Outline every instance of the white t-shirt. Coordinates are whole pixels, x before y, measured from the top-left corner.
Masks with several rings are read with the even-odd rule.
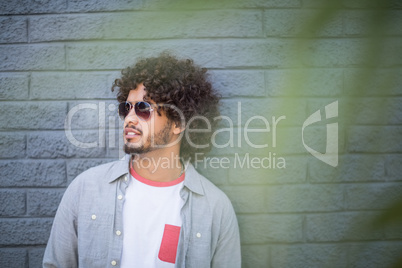
[[[123,208],[123,248],[121,262],[121,267],[126,268],[139,267],[143,268],[154,267],[175,267],[177,248],[182,222],[180,212],[184,202],[180,197],[180,191],[183,187],[185,174],[184,173],[176,180],[169,182],[157,182],[148,180],[138,175],[133,168],[129,168],[131,174],[129,184],[126,190],[125,200]]]

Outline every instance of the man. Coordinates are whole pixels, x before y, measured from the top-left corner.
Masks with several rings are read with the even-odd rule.
[[[198,173],[190,163],[211,149],[210,140],[217,123],[219,98],[206,77],[206,70],[194,65],[193,60],[179,60],[167,53],[162,53],[159,57],[140,60],[137,64],[122,71],[122,77],[114,82],[112,90],[118,89],[119,115],[124,121],[124,150],[127,155],[124,159],[89,169],[78,176],[67,189],[57,211],[43,261],[44,267],[226,267],[240,267],[240,242],[237,221],[230,201],[219,189]]]

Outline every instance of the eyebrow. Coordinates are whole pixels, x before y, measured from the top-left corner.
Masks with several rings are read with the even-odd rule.
[[[143,101],[143,102],[147,102],[151,104],[149,101],[149,99],[148,101],[145,94],[142,99],[143,100],[133,101],[129,101],[127,96],[126,101],[126,102],[130,102],[135,104],[135,103]]]
[[[147,95],[146,93],[143,97],[143,101],[150,103],[152,106],[152,104],[156,105],[156,104],[152,99],[147,96]]]

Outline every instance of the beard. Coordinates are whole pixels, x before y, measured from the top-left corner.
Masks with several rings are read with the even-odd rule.
[[[130,146],[128,141],[124,144],[123,149],[126,154],[144,154],[158,149],[159,146],[167,145],[171,139],[172,135],[171,130],[172,122],[169,120],[165,127],[157,133],[153,135],[153,142],[152,139],[152,135],[149,135],[146,141],[141,145],[137,147],[134,147]]]

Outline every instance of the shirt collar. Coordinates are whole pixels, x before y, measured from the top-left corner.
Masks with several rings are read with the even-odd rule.
[[[190,162],[186,162],[185,165],[185,175],[184,186],[188,188],[191,191],[196,193],[200,195],[204,195],[204,189],[201,180],[202,180],[202,176],[196,171],[194,167]]]
[[[127,175],[129,170],[129,163],[130,155],[126,154],[123,158],[118,161],[116,161],[114,165],[112,165],[109,172],[110,172],[110,174],[108,182],[111,183],[115,181],[119,178],[124,175]]]
[[[204,189],[201,181],[203,177],[196,171],[194,167],[188,160],[185,164],[185,173],[184,186],[188,188],[191,191],[196,193],[200,195],[204,195]],[[130,155],[126,154],[123,158],[115,162],[115,165],[112,165],[110,170],[109,183],[113,182],[124,175],[127,175],[129,170],[129,165]]]

